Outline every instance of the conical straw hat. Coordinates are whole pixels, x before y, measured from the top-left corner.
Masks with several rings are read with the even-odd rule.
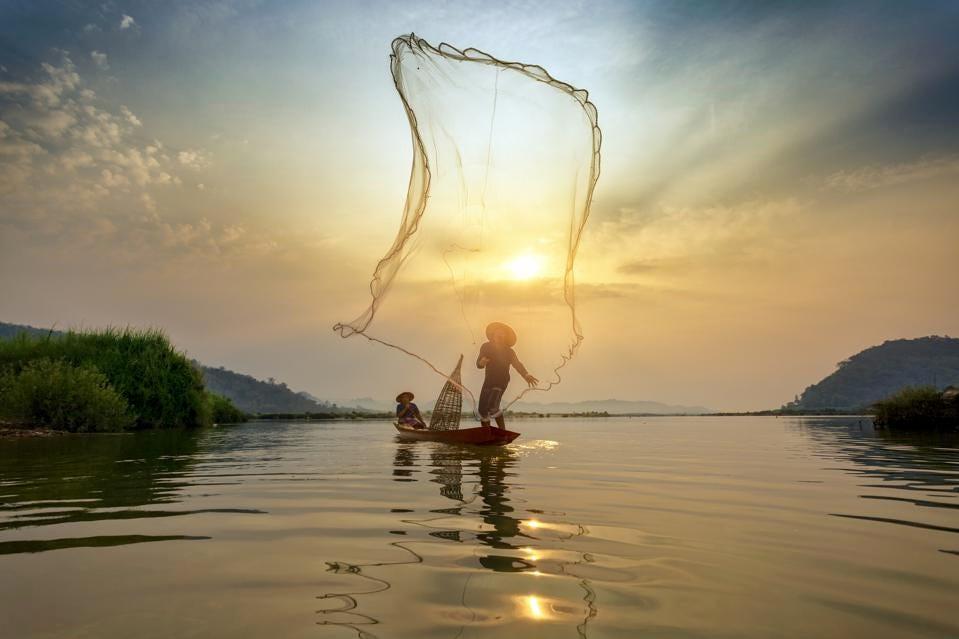
[[[506,341],[507,345],[511,347],[515,345],[517,341],[517,336],[515,332],[511,327],[504,323],[498,322],[492,322],[485,328],[485,333],[488,340],[492,341],[494,333],[500,330],[505,330],[507,334]]]

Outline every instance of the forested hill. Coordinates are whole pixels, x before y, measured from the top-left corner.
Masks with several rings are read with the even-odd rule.
[[[213,392],[227,397],[242,410],[254,414],[285,413],[314,413],[349,412],[354,409],[342,409],[330,403],[316,401],[305,394],[293,391],[285,383],[272,381],[262,381],[248,375],[238,373],[221,367],[215,368],[196,363],[202,370],[207,388]]]
[[[959,339],[947,337],[932,336],[923,338],[891,340],[865,350],[839,363],[836,371],[819,382],[805,389],[798,399],[783,408],[806,410],[831,409],[859,409],[867,407],[907,386],[934,385],[941,389],[949,385],[959,385]]]
[[[278,383],[273,380],[261,381],[251,376],[235,372],[222,367],[214,368],[193,360],[195,364],[203,373],[207,388],[211,391],[229,398],[239,409],[251,414],[280,413],[316,413],[349,412],[353,410],[340,408],[330,403],[319,401],[290,389],[285,383]],[[59,335],[61,331],[0,322],[0,339],[10,339],[23,332],[33,335]]]
[[[41,329],[30,326],[5,323],[0,322],[0,339],[10,339],[21,333],[26,333],[39,336],[46,335],[51,333],[55,335],[60,334],[60,331],[49,329]]]

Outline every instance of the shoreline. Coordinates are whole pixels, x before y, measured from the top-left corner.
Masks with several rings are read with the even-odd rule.
[[[507,412],[505,417],[513,419],[567,418],[593,418],[656,417],[806,417],[814,416],[821,417],[846,417],[873,418],[871,413],[814,411],[802,412],[750,411],[746,412],[685,413],[622,413],[588,412],[569,413]],[[333,421],[372,421],[395,420],[394,416],[388,412],[382,414],[323,416],[312,414],[251,415],[249,422],[310,421],[326,422]],[[471,418],[473,414],[463,413],[462,418],[465,420]],[[424,415],[428,417],[431,413],[427,411]]]
[[[65,431],[61,431],[43,427],[27,426],[19,426],[0,422],[0,440],[40,437],[52,437],[71,434]]]
[[[632,418],[717,417],[818,417],[873,418],[873,415],[856,413],[796,412],[783,413],[772,411],[757,411],[753,412],[689,414],[664,414],[642,413],[605,414],[601,413],[525,413],[507,414],[508,418],[523,420],[549,418],[558,418],[562,419],[575,418],[584,419]],[[373,415],[347,415],[329,416],[287,414],[281,415],[251,416],[247,423],[259,423],[266,424],[282,422],[330,422],[383,421],[392,420],[393,416],[389,414]],[[0,421],[0,441],[5,440],[31,438],[41,438],[83,434],[110,434],[114,435],[118,433],[77,433],[36,426],[22,426]],[[232,424],[214,424],[213,427],[228,426]]]

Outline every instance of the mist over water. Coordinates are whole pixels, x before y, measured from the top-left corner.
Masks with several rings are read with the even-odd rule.
[[[204,431],[0,441],[0,607],[9,637],[167,637],[171,636],[292,637],[757,637],[942,637],[959,635],[953,602],[959,583],[959,443],[955,438],[892,438],[878,434],[862,418],[675,418],[517,420],[511,424],[524,436],[510,447],[487,449],[394,441],[388,422],[253,424]]]

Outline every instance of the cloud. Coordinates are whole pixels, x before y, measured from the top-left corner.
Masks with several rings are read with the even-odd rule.
[[[108,70],[109,68],[108,58],[107,54],[94,50],[90,54],[92,60],[97,67],[102,70]]]
[[[687,269],[693,266],[693,261],[688,258],[676,258],[668,259],[661,258],[657,259],[640,259],[627,261],[618,267],[618,272],[628,275],[638,275],[657,274],[665,272],[679,272]]]
[[[142,123],[137,116],[130,111],[125,105],[120,105],[120,111],[123,116],[127,121],[129,123],[135,127],[141,127]]]
[[[132,28],[136,29],[138,26],[133,17],[123,13],[119,26],[120,30],[126,30]]]
[[[183,166],[196,170],[205,168],[210,165],[210,159],[209,154],[201,150],[188,149],[179,152],[177,155],[178,162]]]
[[[141,145],[133,134],[142,127],[142,122],[129,108],[121,105],[116,113],[96,101],[96,94],[83,86],[82,80],[69,56],[63,54],[59,65],[42,64],[46,77],[34,82],[11,82],[0,84],[0,119],[3,123],[0,152],[5,159],[14,156],[23,161],[25,148],[40,149],[42,154],[35,152],[28,154],[35,159],[42,157],[46,163],[31,165],[36,178],[56,177],[60,171],[73,172],[82,168],[108,169],[114,173],[123,172],[132,180],[141,185],[172,180],[170,173],[176,165],[160,143]]]
[[[748,200],[732,204],[720,204],[700,206],[662,206],[652,209],[628,206],[620,208],[616,213],[598,221],[587,240],[588,245],[603,247],[602,255],[587,255],[579,263],[625,256],[631,257],[616,264],[612,270],[622,274],[635,275],[669,271],[676,272],[707,261],[740,262],[761,259],[770,252],[778,250],[783,237],[790,237],[789,227],[800,219],[805,206],[798,198]]]
[[[124,187],[129,186],[131,180],[121,173],[114,173],[109,169],[104,169],[101,171],[102,183],[108,188]]]
[[[44,81],[32,83],[28,82],[0,81],[0,101],[8,101],[26,98],[33,100],[37,105],[48,108],[55,107],[60,104],[63,95],[76,89],[80,82],[80,78],[72,62],[66,53],[61,52],[61,67],[42,62],[41,67],[47,76]]]
[[[210,154],[203,149],[171,150],[158,140],[143,141],[143,121],[125,105],[114,107],[103,103],[85,84],[70,57],[62,51],[58,62],[41,64],[42,76],[0,83],[0,233],[12,229],[52,242],[89,236],[88,229],[97,228],[96,239],[109,236],[102,229],[111,228],[115,234],[127,233],[137,237],[156,236],[159,243],[169,246],[172,242],[165,238],[183,236],[184,231],[175,224],[153,216],[146,223],[135,214],[157,215],[164,198],[182,184],[180,170],[202,171],[210,162]],[[110,220],[109,226],[95,220]]]
[[[959,156],[950,155],[935,157],[923,157],[911,162],[880,166],[876,165],[835,172],[824,179],[822,188],[849,193],[859,192],[951,175],[959,175]]]

